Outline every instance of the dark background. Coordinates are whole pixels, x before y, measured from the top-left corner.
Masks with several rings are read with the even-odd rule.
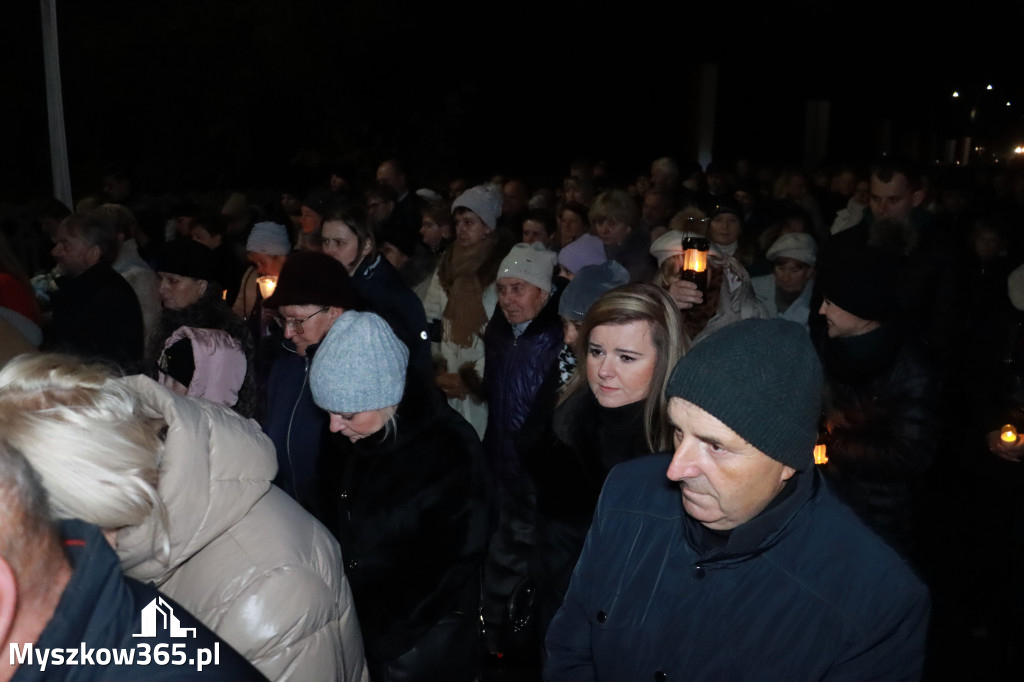
[[[574,156],[608,160],[622,178],[644,171],[652,158],[667,154],[695,160],[700,64],[718,64],[713,157],[808,165],[822,161],[861,161],[883,150],[909,154],[924,160],[948,160],[948,141],[969,136],[987,149],[978,155],[1005,154],[1023,133],[1018,29],[1024,9],[996,10],[986,4],[966,3],[954,13],[942,12],[934,3],[719,3],[656,5],[604,0],[566,0],[480,3],[385,0],[247,0],[61,0],[57,1],[66,128],[75,196],[98,191],[103,172],[115,166],[127,169],[142,189],[161,192],[322,182],[325,164],[344,156],[368,174],[383,156],[397,154],[409,162],[417,186],[455,173],[524,173],[560,179]],[[39,5],[36,0],[8,2],[0,31],[0,82],[3,135],[0,199],[25,200],[51,194]],[[807,101],[827,101],[830,120],[825,157],[804,153]]]

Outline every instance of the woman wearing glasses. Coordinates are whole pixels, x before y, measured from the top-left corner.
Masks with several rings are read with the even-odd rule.
[[[267,408],[263,423],[263,430],[275,444],[278,458],[278,473],[273,482],[330,526],[331,516],[325,513],[320,494],[320,482],[323,478],[320,455],[321,437],[327,426],[327,415],[314,404],[309,386],[309,369],[318,346],[337,319],[347,310],[362,309],[361,301],[342,263],[322,253],[304,251],[293,254],[283,267],[274,294],[266,299],[265,306],[275,311],[275,319],[284,331],[283,350],[271,368],[267,389]]]

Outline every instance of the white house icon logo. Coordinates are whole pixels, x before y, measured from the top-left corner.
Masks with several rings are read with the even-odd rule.
[[[196,628],[182,628],[178,618],[174,615],[172,607],[161,597],[157,597],[142,609],[142,632],[131,636],[136,637],[157,637],[158,617],[164,630],[168,630],[171,638],[186,638],[190,636],[196,637]]]

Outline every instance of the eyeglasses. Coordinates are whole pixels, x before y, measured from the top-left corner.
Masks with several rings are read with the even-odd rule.
[[[296,334],[303,334],[303,324],[315,316],[329,309],[330,306],[325,306],[310,315],[302,319],[290,318],[283,318],[279,316],[275,316],[275,321],[280,327],[286,331],[290,330]]]

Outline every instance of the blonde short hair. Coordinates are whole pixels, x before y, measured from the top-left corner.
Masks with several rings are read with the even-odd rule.
[[[85,364],[70,356],[56,354],[20,355],[0,371],[0,432],[5,440],[24,455],[40,477],[50,499],[51,511],[55,519],[78,518],[108,530],[138,525],[155,513],[158,519],[154,548],[160,547],[162,556],[168,552],[167,511],[157,491],[163,446],[159,433],[162,421],[147,414],[137,394],[102,365]]]

